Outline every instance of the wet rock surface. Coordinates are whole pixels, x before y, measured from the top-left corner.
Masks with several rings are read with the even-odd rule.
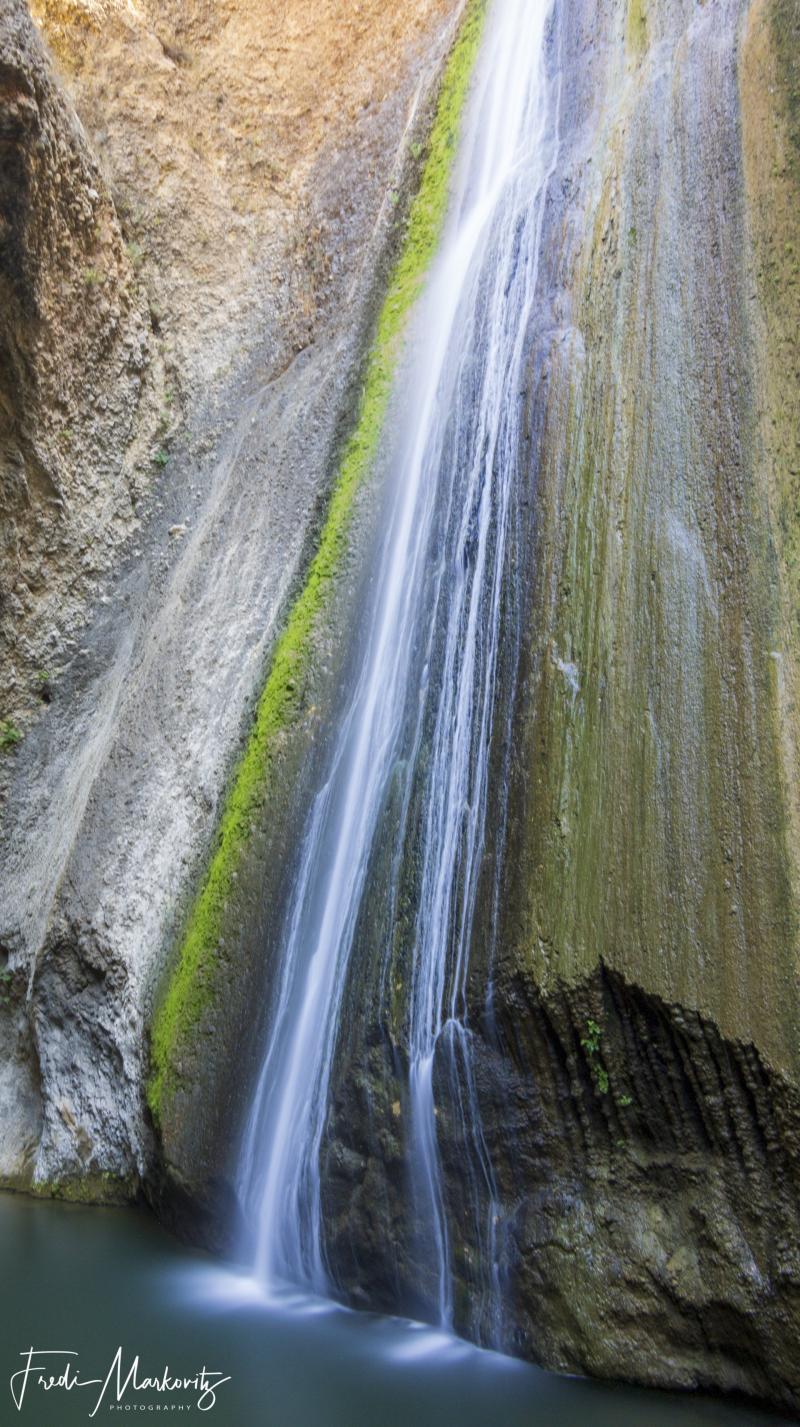
[[[456,1326],[464,1333],[559,1370],[666,1385],[746,1392],[796,1409],[800,1206],[798,1190],[800,1099],[794,1083],[769,1071],[752,1045],[725,1043],[714,1026],[695,1013],[661,1001],[604,969],[544,997],[533,979],[501,957],[493,997],[496,1013],[490,1022],[481,1006],[475,1007],[473,1053],[486,1147],[495,1173],[497,1201],[490,1206],[483,1185],[483,1225],[469,1183],[470,1147],[460,1134],[458,1112],[441,1095],[439,1125],[455,1278]],[[374,1026],[364,1059],[350,1063],[332,1108],[332,1141],[325,1158],[328,1256],[335,1281],[347,1301],[430,1316],[436,1296],[430,1263],[414,1236],[404,1149],[407,1110],[402,1049],[387,1050],[381,1029]],[[496,1263],[503,1304],[499,1316],[489,1312],[492,1287],[485,1262],[485,1218],[496,1214]]]

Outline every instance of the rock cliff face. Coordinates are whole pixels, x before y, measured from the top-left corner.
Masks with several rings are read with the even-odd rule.
[[[439,1121],[461,1328],[555,1367],[660,1384],[743,1390],[796,1408],[800,1402],[800,1003],[798,999],[798,623],[800,19],[796,0],[556,0],[548,63],[562,77],[527,391],[525,526],[513,575],[524,612],[521,664],[504,668],[514,747],[499,916],[490,897],[491,855],[472,953],[470,995],[478,1096],[498,1189],[502,1317],[484,1315],[485,1266],[472,1232],[457,1115],[443,1102]],[[364,596],[359,574],[377,514],[369,488],[357,502],[322,618],[307,571],[327,487],[353,425],[363,356],[417,172],[414,159],[457,6],[410,5],[392,34],[377,2],[340,25],[339,8],[296,1],[275,29],[254,25],[246,6],[43,4],[36,8],[93,136],[126,228],[127,256],[107,193],[19,5],[9,37],[10,182],[48,191],[47,175],[66,166],[75,185],[92,182],[121,335],[106,349],[99,310],[62,363],[84,364],[133,442],[159,440],[173,452],[139,536],[40,722],[6,765],[15,770],[3,854],[4,1039],[0,1059],[1,1178],[100,1195],[146,1187],[165,1212],[210,1241],[231,1221],[230,1167],[256,1056],[300,824],[348,675],[346,633]],[[354,958],[323,1158],[328,1261],[341,1294],[354,1302],[425,1312],[429,1295],[404,1192],[404,989],[386,1013],[374,958]],[[280,644],[281,714],[269,728],[268,780],[247,811],[247,852],[226,881],[212,976],[196,961],[190,1032],[162,1049],[155,1139],[143,1100],[154,987],[202,880],[229,768],[286,610],[308,609],[316,615],[306,659]],[[18,472],[36,459],[57,476],[48,368],[35,357],[33,312],[4,257],[17,345],[0,368]],[[65,218],[73,277],[57,300],[79,293],[91,240]],[[124,365],[125,333],[143,325],[151,377]],[[178,411],[154,439],[147,414],[163,381]],[[47,162],[28,135],[53,125]],[[316,55],[318,86],[308,91],[306,56]],[[145,394],[132,415],[126,382]]]
[[[549,1306],[521,1332],[547,1336],[547,1357],[613,1373],[613,1363],[641,1356],[637,1373],[652,1377],[654,1357],[674,1380],[754,1389],[797,1404],[800,1385],[794,1351],[800,1257],[798,1177],[797,704],[797,607],[794,584],[797,359],[788,350],[785,322],[797,303],[792,253],[796,235],[796,148],[798,10],[725,4],[632,6],[617,10],[599,46],[591,128],[602,144],[582,151],[564,131],[588,199],[582,245],[553,234],[556,339],[544,342],[533,385],[548,393],[539,406],[535,593],[517,717],[515,855],[509,859],[497,958],[498,1042],[543,1108],[520,1138],[533,1156],[523,1179],[510,1163],[516,1293]],[[559,1169],[560,1149],[539,1135],[558,1122],[582,1144],[580,1174]],[[521,1052],[522,1003],[548,1026],[537,1051]],[[566,111],[581,116],[579,92]]]
[[[410,88],[436,48],[436,34],[454,8],[438,0],[420,0],[389,16],[378,0],[342,7],[331,0],[294,0],[288,5],[245,5],[236,0],[146,0],[133,6],[118,0],[32,0],[31,10],[53,50],[109,182],[172,376],[172,411],[206,401],[209,385],[239,364],[270,329],[275,367],[312,342],[323,318],[352,280],[367,211],[373,218],[392,185],[385,145],[400,138],[409,115]]]
[[[58,87],[24,4],[10,3],[0,18],[0,144],[2,148],[0,215],[0,455],[4,530],[0,567],[0,653],[4,667],[3,717],[7,733],[49,697],[51,684],[86,600],[97,592],[98,580],[135,524],[137,506],[148,486],[145,440],[154,422],[154,392],[159,380],[147,306],[137,286],[112,201],[73,109]]]

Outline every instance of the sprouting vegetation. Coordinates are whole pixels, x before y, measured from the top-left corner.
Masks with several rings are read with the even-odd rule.
[[[602,1034],[602,1030],[598,1022],[589,1017],[586,1022],[586,1033],[581,1039],[581,1044],[585,1049],[591,1066],[593,1079],[600,1094],[605,1095],[609,1089],[609,1077],[607,1071],[597,1058],[599,1054]]]
[[[36,672],[35,679],[39,696],[44,703],[50,703],[52,699],[53,689],[53,676],[50,670],[44,669],[40,669]]]
[[[647,29],[646,0],[628,0],[626,38],[628,50],[637,56],[642,55],[646,49],[648,40]]]
[[[590,1017],[586,1023],[586,1035],[582,1038],[581,1043],[587,1051],[590,1057],[596,1054],[599,1049],[602,1032],[598,1023]]]
[[[145,251],[142,245],[138,242],[134,240],[126,243],[125,248],[126,254],[134,270],[138,270],[141,266],[145,257]]]
[[[772,43],[776,56],[779,77],[781,82],[781,96],[785,113],[791,149],[790,162],[795,180],[800,182],[800,11],[795,0],[773,0],[770,14]]]
[[[10,719],[0,721],[0,750],[9,750],[21,742],[23,738],[23,734],[15,724]]]

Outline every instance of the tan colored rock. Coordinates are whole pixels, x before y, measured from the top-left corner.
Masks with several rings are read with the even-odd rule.
[[[337,285],[346,275],[352,240],[357,238],[364,204],[382,200],[384,142],[388,128],[404,124],[402,93],[410,69],[420,62],[436,26],[453,10],[448,0],[421,0],[387,11],[381,0],[293,0],[285,5],[199,0],[32,0],[31,9],[56,57],[107,176],[169,355],[178,365],[183,395],[188,402],[237,358],[260,321],[279,319],[282,340],[295,351],[309,343]],[[352,192],[342,182],[342,154],[351,155]]]
[[[113,203],[72,108],[59,89],[25,5],[15,0],[0,15],[0,496],[4,516],[0,556],[0,660],[3,670],[0,719],[25,720],[38,705],[43,671],[51,673],[68,653],[66,642],[117,550],[136,524],[136,507],[150,480],[142,443],[155,418],[154,395],[159,370],[146,304],[127,255]]]

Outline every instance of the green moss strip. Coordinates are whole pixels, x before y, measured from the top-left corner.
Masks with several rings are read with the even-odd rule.
[[[796,0],[773,0],[769,11],[772,45],[775,53],[779,79],[781,83],[781,100],[785,115],[791,148],[789,156],[793,179],[800,183],[800,8]]]
[[[42,1198],[48,1198],[76,1204],[107,1205],[130,1205],[136,1198],[139,1188],[138,1181],[132,1177],[122,1177],[107,1171],[91,1171],[82,1176],[74,1176],[60,1180],[36,1180],[29,1182],[0,1181],[0,1187]]]
[[[626,35],[626,40],[628,51],[635,56],[640,57],[647,50],[647,19],[646,0],[628,0]]]
[[[449,196],[449,181],[464,104],[480,40],[486,0],[470,0],[444,72],[419,188],[410,209],[406,236],[388,286],[368,359],[355,428],[347,440],[316,554],[275,649],[246,749],[236,770],[218,830],[216,844],[202,887],[191,911],[172,975],[153,1021],[151,1045],[152,1072],[148,1087],[148,1102],[157,1124],[179,1079],[180,1047],[186,1045],[214,997],[219,942],[226,924],[226,912],[237,868],[253,823],[262,808],[278,738],[297,712],[314,626],[323,609],[343,553],[356,494],[375,457],[386,412],[403,331],[441,237]]]

